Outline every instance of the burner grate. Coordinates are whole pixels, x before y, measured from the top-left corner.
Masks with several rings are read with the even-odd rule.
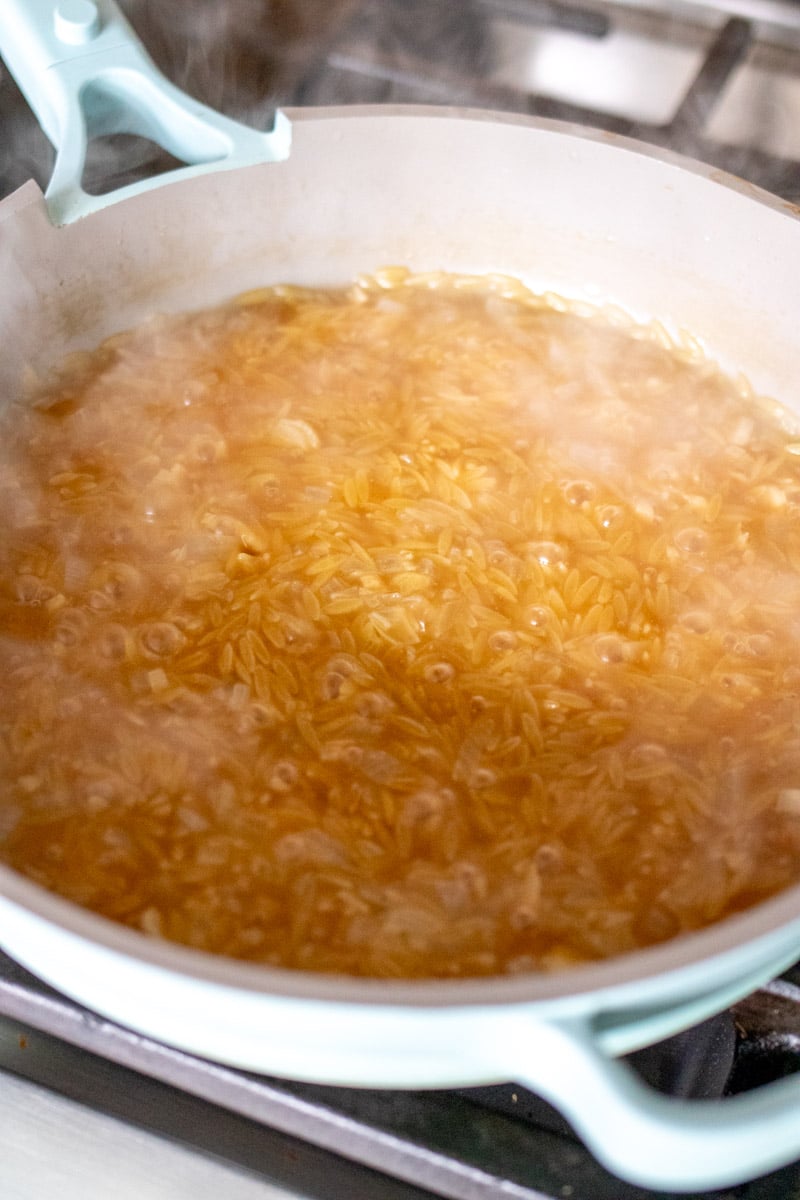
[[[299,82],[288,102],[303,104],[405,102],[472,106],[519,112],[588,125],[675,150],[736,174],[790,200],[800,199],[800,9],[785,0],[726,0],[718,6],[690,2],[585,4],[554,0],[466,0],[456,7],[447,0],[365,0],[338,29],[326,53]]]

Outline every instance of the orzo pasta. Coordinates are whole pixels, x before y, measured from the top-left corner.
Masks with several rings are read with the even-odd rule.
[[[15,868],[73,901],[146,932],[214,952],[294,968],[372,976],[467,976],[549,969],[631,950],[709,924],[800,879],[800,437],[786,414],[720,373],[692,343],[530,294],[512,280],[413,275],[392,268],[335,293],[274,286],[211,312],[155,321],[72,360],[34,398],[7,411],[0,450],[3,721],[0,743],[0,855]]]

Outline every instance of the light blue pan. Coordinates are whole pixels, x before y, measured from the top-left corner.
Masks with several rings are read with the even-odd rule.
[[[800,414],[796,320],[800,307],[800,224],[790,207],[705,167],[592,131],[488,113],[398,108],[296,111],[290,122],[280,113],[268,135],[244,129],[183,97],[158,74],[110,0],[1,0],[0,48],[59,153],[46,200],[33,182],[0,204],[0,393],[15,395],[26,373],[158,311],[202,307],[247,287],[274,282],[338,283],[393,261],[424,269],[507,273],[577,299],[614,302],[638,317],[659,316],[672,332],[690,328],[725,364],[739,364],[759,389],[779,395]],[[515,1080],[553,1101],[609,1169],[640,1184],[691,1191],[739,1182],[800,1157],[800,1079],[785,1080],[722,1103],[675,1101],[651,1092],[616,1057],[680,1030],[731,1004],[800,958],[800,892],[796,889],[711,929],[632,956],[557,974],[475,981],[408,983],[327,978],[236,963],[151,939],[76,908],[0,867],[0,941],[12,955],[50,983],[112,1019],[198,1054],[263,1072],[341,1085],[435,1087]],[[174,173],[98,200],[81,191],[86,138],[113,131],[146,134],[189,165]]]

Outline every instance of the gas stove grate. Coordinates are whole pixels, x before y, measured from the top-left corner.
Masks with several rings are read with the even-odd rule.
[[[281,102],[303,104],[404,102],[471,106],[524,113],[587,125],[671,149],[733,173],[791,201],[800,199],[800,9],[789,0],[727,0],[720,5],[684,0],[645,0],[645,4],[535,0],[466,0],[455,6],[447,0],[366,0],[350,8],[321,55]]]

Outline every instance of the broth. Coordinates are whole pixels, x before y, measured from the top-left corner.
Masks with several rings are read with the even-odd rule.
[[[587,315],[505,279],[412,275],[397,267],[335,292],[269,287],[213,311],[154,321],[69,361],[32,401],[11,407],[3,422],[0,480],[5,527],[0,552],[1,657],[5,714],[0,745],[0,856],[15,869],[79,904],[143,931],[216,953],[293,968],[381,977],[450,977],[547,970],[630,951],[712,923],[800,879],[800,437],[787,413],[725,376],[693,346],[601,313]]]

